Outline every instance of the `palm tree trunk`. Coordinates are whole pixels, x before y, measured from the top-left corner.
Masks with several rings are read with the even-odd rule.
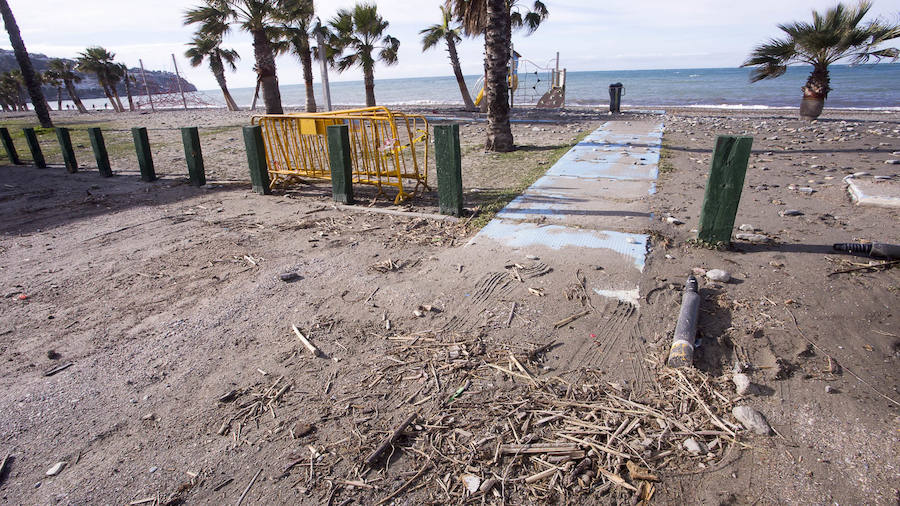
[[[366,100],[366,107],[372,107],[376,106],[374,91],[374,70],[372,66],[364,67],[363,66],[364,74],[364,81]]]
[[[216,68],[213,72],[217,82],[220,87],[222,91],[225,102],[227,107],[229,111],[238,111],[239,109],[230,93],[227,88],[226,79],[223,71]]]
[[[61,86],[57,86],[57,98],[58,110],[62,111],[62,88]]]
[[[53,126],[40,85],[35,78],[35,72],[20,33],[19,29],[7,0],[0,0],[0,10],[19,66],[21,70],[30,96],[40,123],[43,128],[49,128]]]
[[[65,87],[70,98],[74,103],[79,113],[87,113],[86,109],[77,93],[73,83],[71,80],[64,80]]]
[[[100,83],[106,96],[113,108],[114,112],[119,112],[117,105],[110,91],[109,86],[105,83]]]
[[[489,151],[508,152],[514,149],[513,139],[509,119],[509,97],[507,80],[511,29],[509,11],[505,0],[487,0],[487,24],[485,32],[485,94],[484,98],[487,102],[488,114],[488,125],[485,149]]]
[[[124,112],[124,107],[122,103],[116,87],[115,85],[111,85],[110,87],[111,89],[117,105],[117,112]]]
[[[275,60],[271,44],[266,34],[265,30],[252,30],[254,52],[259,80],[262,90],[263,98],[267,114],[283,114],[281,99],[277,80]]]
[[[127,71],[125,71],[124,82],[125,80],[125,88],[129,105],[129,110],[134,112],[135,108],[131,88],[130,83],[130,79],[129,75]]]
[[[804,98],[826,99],[829,91],[831,90],[830,85],[830,79],[827,66],[815,66],[806,83],[802,89]]]
[[[461,69],[455,42],[451,36],[448,36],[444,39],[446,40],[449,56],[465,107],[465,111],[477,111],[478,109],[473,102],[469,92],[463,75]]]
[[[298,53],[301,63],[306,94],[306,112],[316,112],[317,108],[314,91],[311,53],[308,38],[301,36],[298,42]]]

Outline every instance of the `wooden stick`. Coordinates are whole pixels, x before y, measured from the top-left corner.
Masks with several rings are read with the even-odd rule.
[[[388,502],[393,499],[407,488],[416,480],[424,474],[432,465],[430,461],[429,461],[411,478],[392,493],[377,503],[377,506],[381,505]]]
[[[299,330],[296,325],[292,325],[293,330],[299,339],[302,343],[314,356],[319,357],[322,355],[322,352],[307,339]]]
[[[557,467],[553,467],[532,475],[525,478],[525,483],[531,484],[551,476],[562,468]]]
[[[417,418],[418,414],[413,412],[393,431],[391,435],[387,438],[374,450],[370,454],[366,459],[365,464],[371,467],[378,461],[381,456],[393,443],[410,424]]]
[[[75,364],[70,362],[50,369],[44,373],[44,376],[48,377],[56,374],[70,367]]]
[[[880,263],[868,265],[860,267],[853,268],[835,271],[828,274],[828,277],[839,274],[871,269],[876,269],[880,267],[894,265],[900,263],[900,260],[895,260],[891,261],[887,261]]]
[[[500,445],[499,453],[506,454],[539,454],[543,453],[552,454],[568,454],[574,451],[579,451],[579,446],[574,443],[540,443],[538,444],[506,444]]]
[[[242,503],[245,497],[251,488],[262,471],[262,468],[260,468],[248,484],[239,498],[235,506],[240,506]]]
[[[513,302],[510,310],[508,318],[506,322],[506,327],[509,328],[513,319],[516,309],[516,302]]]
[[[9,452],[4,459],[0,463],[0,480],[2,480],[3,473],[5,472],[7,464],[11,455]]]
[[[576,314],[559,321],[554,324],[554,328],[558,329],[590,313],[590,310],[586,310]]]

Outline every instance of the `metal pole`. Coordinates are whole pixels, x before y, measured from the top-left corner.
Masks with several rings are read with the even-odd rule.
[[[177,61],[173,52],[172,57],[176,75],[176,79],[179,91],[181,95],[183,100],[184,107],[187,111],[188,107],[181,83],[181,80],[177,65]]]
[[[559,57],[559,52],[556,52],[556,56],[555,73],[554,75],[555,79],[554,85],[558,87],[559,85],[560,87],[560,78]]]
[[[144,67],[141,59],[139,59],[140,66],[141,70],[141,74],[144,86],[147,93],[151,108],[152,111],[155,112],[155,109],[152,98],[152,95],[147,84]]]
[[[327,111],[332,111],[332,106],[328,76],[326,57],[326,51],[324,41],[324,37],[321,30],[317,30],[317,34],[316,34],[318,49],[321,71],[320,69],[323,89],[323,94]]]

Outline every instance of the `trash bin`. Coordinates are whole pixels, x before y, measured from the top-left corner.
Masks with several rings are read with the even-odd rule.
[[[610,113],[620,113],[621,100],[624,90],[622,83],[615,83],[609,85],[609,96],[610,94],[609,109]]]

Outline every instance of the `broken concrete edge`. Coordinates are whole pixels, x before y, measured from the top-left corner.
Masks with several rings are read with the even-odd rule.
[[[900,196],[896,197],[886,196],[878,196],[868,195],[861,189],[852,176],[848,176],[843,179],[848,186],[848,191],[856,204],[857,205],[872,206],[892,208],[900,208]]]

